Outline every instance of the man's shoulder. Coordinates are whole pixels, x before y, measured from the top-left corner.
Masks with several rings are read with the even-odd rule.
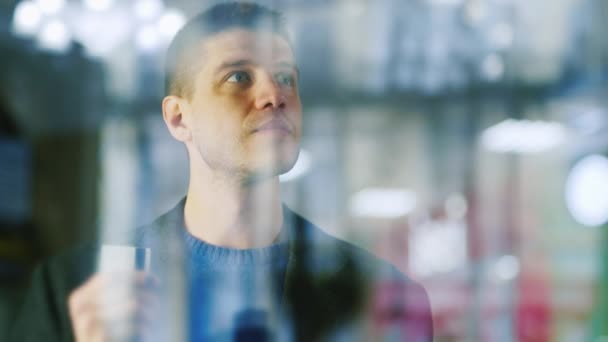
[[[33,271],[29,288],[25,296],[24,301],[11,330],[11,340],[36,340],[44,336],[51,340],[71,340],[67,304],[67,299],[70,293],[88,279],[95,271],[99,244],[95,242],[89,242],[76,245],[46,259],[37,265]]]
[[[51,256],[44,260],[39,264],[38,268],[46,271],[52,274],[62,274],[66,279],[81,278],[85,277],[94,271],[101,244],[99,240],[90,240],[92,241],[81,242],[69,247],[58,253]]]
[[[372,321],[379,317],[392,317],[409,328],[403,340],[411,341],[431,341],[433,336],[432,319],[430,305],[426,291],[419,283],[411,279],[389,262],[360,247],[327,233],[309,221],[298,215],[297,219],[300,223],[300,228],[296,229],[295,256],[297,260],[292,277],[295,282],[303,282],[304,284],[293,284],[291,296],[295,311],[310,311],[315,313],[309,319],[317,322],[321,328],[325,324],[340,324],[354,318],[372,317]],[[323,313],[309,308],[315,303],[324,308]],[[356,312],[361,312],[364,316],[357,316]],[[301,297],[299,293],[307,293]]]
[[[377,256],[371,252],[359,246],[332,235],[300,215],[294,213],[296,219],[301,221],[304,233],[299,236],[304,236],[309,245],[309,249],[313,252],[306,256],[311,259],[313,265],[320,263],[328,264],[337,261],[342,264],[334,266],[341,268],[346,267],[349,263],[356,267],[368,277],[374,277],[375,279],[384,280],[404,281],[411,282],[412,280],[402,272],[397,269],[393,264]]]
[[[123,232],[120,237],[103,237],[103,232],[100,232],[100,237],[78,243],[67,248],[43,260],[37,267],[38,271],[51,276],[58,275],[57,281],[64,281],[68,284],[81,282],[87,278],[95,272],[102,247],[106,245],[143,246],[152,239],[159,240],[153,237],[165,235],[172,227],[179,202],[176,207],[161,215],[151,222]]]
[[[183,211],[186,198],[183,198],[171,208],[150,222],[139,226],[130,234],[130,239],[129,244],[135,245],[135,246],[148,247],[155,245],[160,241],[167,241],[180,233],[183,227]]]

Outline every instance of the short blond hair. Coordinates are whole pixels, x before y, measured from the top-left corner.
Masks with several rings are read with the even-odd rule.
[[[279,34],[289,41],[282,14],[276,11],[255,3],[233,2],[231,3],[223,3],[215,5],[188,21],[176,35],[168,48],[165,66],[165,94],[186,97],[190,97],[193,89],[192,75],[196,73],[197,63],[200,58],[200,49],[202,41],[208,37],[233,28],[242,28],[253,31],[266,30]]]

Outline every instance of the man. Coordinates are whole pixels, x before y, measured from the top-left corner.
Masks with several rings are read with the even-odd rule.
[[[129,244],[150,249],[152,257],[151,270],[109,274],[95,271],[97,246],[87,246],[50,261],[37,270],[23,313],[16,326],[14,338],[25,340],[63,340],[96,341],[137,336],[145,340],[292,340],[305,341],[328,340],[370,340],[393,336],[394,340],[429,341],[433,338],[429,303],[424,289],[401,274],[392,266],[349,244],[329,236],[281,204],[278,175],[289,170],[297,159],[301,134],[301,106],[298,90],[298,69],[280,15],[264,7],[252,4],[231,3],[217,5],[191,20],[174,38],[167,56],[167,95],[162,102],[163,118],[172,136],[186,145],[190,163],[190,179],[187,197],[172,210],[151,224],[135,231]]]

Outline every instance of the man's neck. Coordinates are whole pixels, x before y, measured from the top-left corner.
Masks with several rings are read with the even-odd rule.
[[[274,177],[247,183],[208,177],[191,173],[190,182],[184,212],[184,220],[186,228],[194,236],[210,244],[218,246],[241,249],[258,248],[271,245],[277,238],[282,227],[283,217],[278,177]]]

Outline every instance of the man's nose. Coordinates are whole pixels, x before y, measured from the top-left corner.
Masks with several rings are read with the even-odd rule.
[[[277,83],[273,75],[265,73],[264,75],[258,78],[256,86],[256,93],[255,104],[256,108],[260,110],[269,108],[274,109],[281,108],[285,107],[285,102],[284,95],[281,88]]]

